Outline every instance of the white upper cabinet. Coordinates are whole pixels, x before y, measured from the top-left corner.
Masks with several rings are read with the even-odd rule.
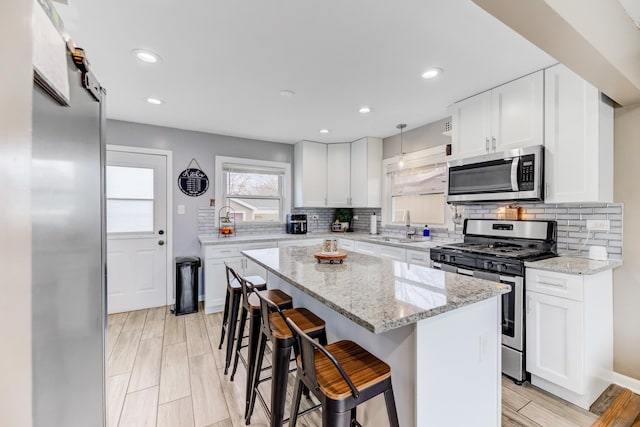
[[[365,137],[351,143],[328,144],[303,141],[296,144],[294,148],[294,207],[381,207],[382,171],[382,139]]]
[[[613,202],[613,108],[610,101],[602,96],[597,88],[585,81],[562,64],[545,69],[545,202],[551,203],[594,202]]]
[[[327,205],[333,207],[345,207],[350,205],[350,183],[351,151],[351,144],[347,143],[341,143],[337,144],[327,144],[328,153],[327,168]]]
[[[451,109],[452,119],[452,158],[462,158],[535,145],[542,145],[544,136],[543,89],[543,72],[539,71],[454,104]]]
[[[322,143],[318,143],[307,141],[302,141],[294,145],[294,205],[297,207],[322,207],[327,206],[327,145]]]
[[[350,167],[351,179],[351,186],[350,205],[354,207],[381,207],[382,169],[383,146],[382,139],[378,138],[365,137],[351,143],[351,163]]]
[[[459,158],[470,157],[488,153],[490,149],[491,137],[491,90],[456,103],[452,108],[452,157]]]

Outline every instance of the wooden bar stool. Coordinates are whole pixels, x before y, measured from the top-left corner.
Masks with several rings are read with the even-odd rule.
[[[280,427],[285,422],[284,415],[289,368],[289,364],[292,348],[297,352],[296,338],[285,321],[285,316],[294,319],[311,339],[317,339],[325,346],[327,342],[325,322],[306,308],[296,308],[284,310],[280,310],[276,304],[265,297],[264,293],[255,293],[260,301],[261,329],[256,360],[253,372],[253,383],[250,393],[250,403],[244,419],[248,425],[255,405],[256,398],[260,399],[270,419],[270,425]],[[272,347],[271,405],[268,409],[264,398],[258,388],[259,384],[270,378],[261,379],[260,376],[267,340],[272,342]],[[308,411],[316,408],[310,408]]]
[[[219,349],[222,349],[224,338],[228,327],[228,335],[226,353],[224,374],[226,375],[231,362],[233,351],[233,346],[241,296],[241,287],[240,276],[236,273],[234,269],[225,262],[225,269],[227,285],[227,293],[226,293]],[[264,290],[267,286],[266,282],[261,276],[250,276],[245,279],[249,279],[257,290]]]
[[[283,309],[292,308],[292,298],[287,294],[279,289],[269,290],[256,290],[250,281],[241,277],[241,287],[243,300],[242,309],[240,316],[240,325],[238,329],[238,335],[236,339],[236,349],[233,368],[230,380],[233,381],[237,370],[239,360],[241,360],[246,368],[247,375],[245,393],[245,415],[248,411],[252,381],[252,376],[251,374],[254,370],[260,333],[261,318],[260,313],[260,300],[256,294],[259,293],[274,303],[278,309]],[[243,333],[248,313],[250,316],[250,320],[248,340],[248,345],[242,346]],[[248,347],[248,355],[246,361],[242,355],[240,350],[245,347]]]
[[[356,416],[356,406],[384,392],[385,401],[391,427],[399,427],[391,378],[391,370],[388,365],[352,341],[340,341],[327,345],[319,345],[304,331],[304,327],[292,316],[287,316],[286,322],[297,337],[300,353],[297,362],[297,375],[291,408],[290,427],[295,427],[303,388],[307,387],[320,401],[322,406],[322,427],[345,427],[357,425]]]

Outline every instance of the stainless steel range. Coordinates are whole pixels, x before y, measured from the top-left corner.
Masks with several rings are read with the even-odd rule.
[[[488,280],[509,284],[512,288],[511,292],[502,296],[502,353],[503,373],[511,377],[518,383],[525,380],[524,280],[524,262],[548,258],[556,256],[557,225],[556,221],[511,221],[466,219],[464,225],[464,239],[463,243],[440,246],[430,250],[430,257],[435,268]]]

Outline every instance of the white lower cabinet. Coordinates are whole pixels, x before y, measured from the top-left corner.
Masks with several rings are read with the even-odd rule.
[[[275,242],[269,242],[267,243],[239,244],[207,245],[203,246],[202,250],[202,254],[204,261],[204,283],[205,313],[207,314],[222,311],[224,308],[224,303],[226,295],[226,275],[225,262],[237,272],[244,276],[258,275],[266,279],[266,270],[242,256],[241,251],[246,250],[278,247]]]
[[[236,271],[241,272],[243,263],[241,257],[225,258],[218,258],[206,259],[204,265],[204,282],[205,304],[205,314],[208,314],[223,311],[226,292],[226,273],[225,262]]]
[[[406,249],[402,248],[382,245],[380,245],[379,253],[381,257],[400,261],[404,262],[406,259]]]
[[[392,259],[405,262],[406,258],[406,249],[402,248],[376,244],[362,241],[355,241],[354,251],[360,253],[373,256]]]
[[[356,241],[354,251],[360,253],[373,256],[380,256],[380,245],[373,244],[368,242]]]
[[[355,242],[352,240],[341,238],[339,240],[338,238],[338,243],[339,249],[349,251],[354,251],[355,249]]]
[[[526,369],[532,376],[531,383],[577,405],[587,409],[610,384],[613,368],[612,270],[589,275],[574,275],[527,268],[526,274]]]
[[[296,239],[278,242],[277,247],[281,248],[285,247],[298,246],[305,246],[322,245],[324,239],[314,238],[308,239]]]
[[[406,262],[410,264],[431,267],[430,252],[428,251],[422,251],[406,249]]]

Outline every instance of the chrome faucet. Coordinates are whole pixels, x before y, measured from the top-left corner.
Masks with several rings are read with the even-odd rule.
[[[409,210],[407,210],[406,213],[405,221],[406,233],[406,237],[407,239],[411,239],[416,233],[416,229],[415,227],[411,227],[410,214]]]

